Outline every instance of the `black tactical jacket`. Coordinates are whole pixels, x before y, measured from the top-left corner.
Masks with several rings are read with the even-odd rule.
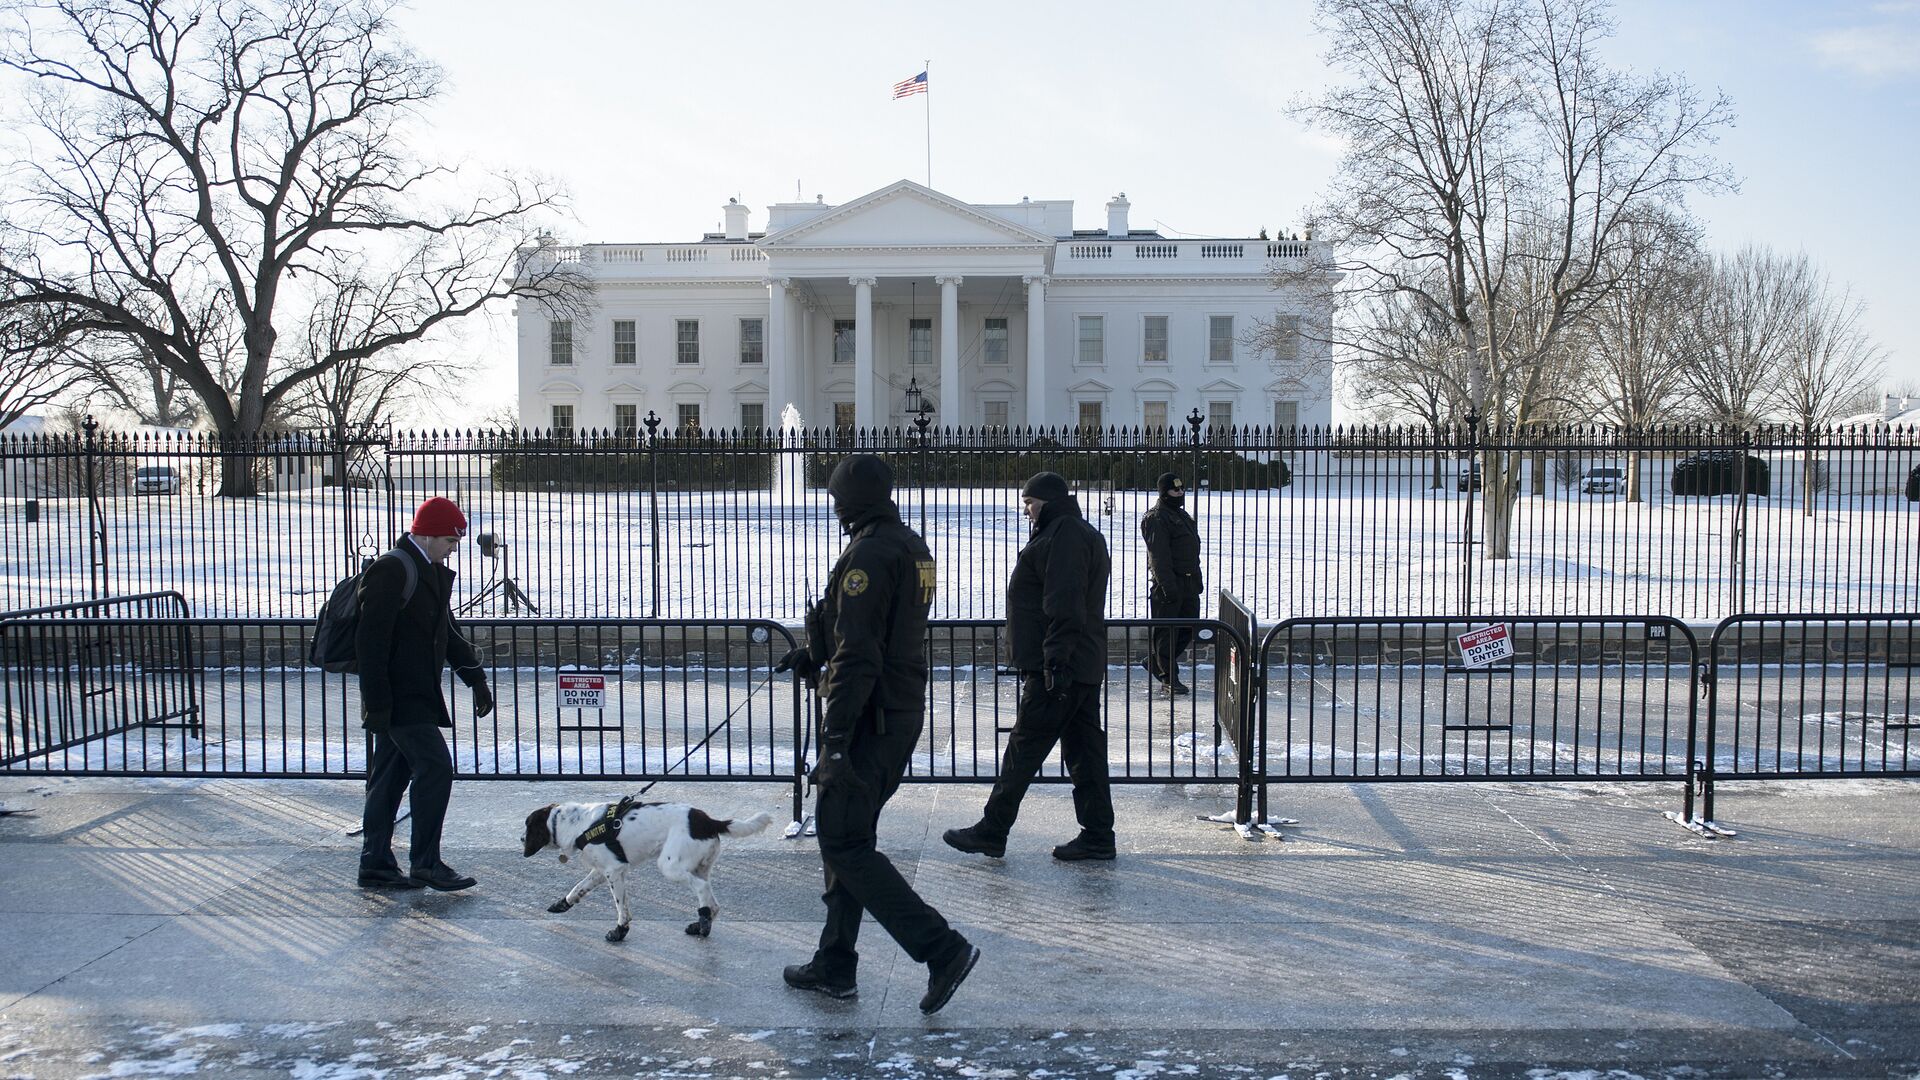
[[[1063,669],[1075,683],[1098,684],[1104,680],[1106,661],[1105,597],[1110,573],[1110,559],[1105,539],[1082,515],[1077,499],[1070,496],[1045,503],[1032,537],[1019,554],[1007,590],[1007,637],[1013,666],[1025,673],[1039,673],[1051,668]]]
[[[808,620],[809,648],[824,665],[822,692],[826,699],[823,736],[828,743],[846,743],[870,704],[880,712],[923,712],[927,677],[926,627],[937,581],[936,565],[923,539],[903,523],[890,502],[853,523],[850,542],[829,576],[825,596]]]
[[[1184,508],[1163,497],[1142,518],[1140,528],[1147,547],[1149,568],[1157,588],[1174,592],[1199,594],[1203,590],[1200,557],[1200,541],[1195,521]]]

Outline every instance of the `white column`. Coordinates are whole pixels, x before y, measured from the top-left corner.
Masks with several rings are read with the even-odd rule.
[[[1044,275],[1033,275],[1021,278],[1027,289],[1027,426],[1038,427],[1048,424],[1045,343],[1046,316],[1045,307],[1045,289],[1049,278]]]
[[[849,277],[855,292],[855,428],[867,428],[875,426],[881,422],[875,411],[874,390],[873,312],[872,291],[877,282],[875,277]]]
[[[963,279],[960,275],[935,276],[941,291],[940,390],[938,401],[938,422],[942,427],[951,428],[961,425],[962,400],[959,369],[959,338],[957,290]]]
[[[767,424],[776,432],[781,431],[783,410],[793,398],[791,387],[792,358],[790,348],[790,278],[770,278],[769,283],[769,316],[763,338],[768,378]]]

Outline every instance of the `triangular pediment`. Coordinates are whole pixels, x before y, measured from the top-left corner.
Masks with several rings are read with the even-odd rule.
[[[1069,393],[1094,393],[1103,394],[1112,392],[1113,387],[1096,379],[1089,378],[1076,383],[1065,388]]]
[[[1244,387],[1230,380],[1222,378],[1213,381],[1198,388],[1203,392],[1232,392],[1236,393],[1242,391]]]
[[[908,180],[902,180],[761,239],[758,246],[771,252],[825,248],[966,247],[1053,246],[1055,238],[1003,219]]]

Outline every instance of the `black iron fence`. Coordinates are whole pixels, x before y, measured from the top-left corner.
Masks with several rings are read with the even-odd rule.
[[[459,604],[477,617],[717,619],[749,611],[795,623],[842,543],[823,484],[834,461],[856,448],[891,458],[904,518],[924,531],[942,570],[935,615],[953,620],[998,618],[1006,576],[1026,533],[1016,494],[1026,476],[1045,467],[1065,474],[1115,555],[1111,615],[1146,616],[1147,566],[1137,527],[1162,470],[1181,473],[1202,535],[1206,584],[1238,594],[1261,619],[1357,615],[1402,617],[1659,611],[1698,625],[1745,611],[1911,611],[1920,601],[1920,432],[1877,426],[1843,429],[1617,431],[1576,426],[1504,432],[1386,428],[1054,432],[932,431],[579,434],[564,437],[466,433],[276,436],[238,444],[198,436],[105,434],[0,438],[0,608],[32,607],[161,588],[179,591],[210,618],[310,618],[334,582],[392,541],[421,497],[442,493],[458,500],[491,545],[466,544],[457,556]]]

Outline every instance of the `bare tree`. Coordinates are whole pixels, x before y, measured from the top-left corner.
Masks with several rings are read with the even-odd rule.
[[[0,429],[9,426],[33,410],[57,403],[79,380],[70,358],[74,350],[71,311],[35,305],[0,309]]]
[[[1788,359],[1814,295],[1815,273],[1805,254],[1782,255],[1762,246],[1746,245],[1734,253],[1716,256],[1692,304],[1695,313],[1681,372],[1697,408],[1707,421],[1749,429],[1760,423],[1770,404],[1768,391]]]
[[[1803,448],[1802,502],[1804,515],[1812,516],[1822,473],[1816,428],[1856,409],[1880,377],[1884,355],[1864,329],[1865,304],[1844,287],[1837,291],[1826,273],[1812,272],[1807,304],[1801,312],[1774,382],[1771,399],[1775,409],[1801,431]]]
[[[1705,274],[1693,227],[1682,220],[1654,217],[1630,231],[1629,242],[1617,250],[1611,272],[1619,283],[1594,306],[1584,329],[1583,368],[1598,416],[1626,431],[1630,439],[1671,418],[1685,391],[1692,308]],[[1631,448],[1626,456],[1626,501],[1642,502],[1642,452]]]
[[[0,64],[33,79],[31,152],[12,163],[28,194],[3,210],[32,243],[32,253],[0,263],[9,303],[60,303],[86,310],[89,330],[131,338],[199,397],[216,434],[242,439],[257,436],[294,388],[338,366],[419,340],[440,326],[509,296],[568,307],[584,297],[584,280],[571,261],[522,257],[558,194],[544,183],[504,175],[483,183],[452,167],[417,162],[409,151],[409,126],[440,91],[440,73],[395,37],[388,0],[7,0],[0,7]],[[376,333],[324,355],[289,357],[278,347],[283,330],[331,302],[343,280],[391,280],[400,298]],[[250,494],[256,489],[247,461],[227,461],[221,493]]]
[[[1632,226],[1657,210],[1673,210],[1690,191],[1728,182],[1703,149],[1731,116],[1724,98],[1703,101],[1685,81],[1666,76],[1636,79],[1604,65],[1598,47],[1611,30],[1600,4],[1586,0],[1320,0],[1318,22],[1329,42],[1327,61],[1350,76],[1345,84],[1295,108],[1294,115],[1342,139],[1347,147],[1330,197],[1309,214],[1315,236],[1332,242],[1334,253],[1288,279],[1327,283],[1337,299],[1402,293],[1450,320],[1475,368],[1472,402],[1491,425],[1508,429],[1534,423],[1566,396],[1559,338],[1615,285],[1612,256]],[[1509,557],[1511,512],[1521,465],[1489,454],[1485,469],[1487,554]]]
[[[1387,415],[1409,418],[1431,429],[1434,445],[1431,461],[1430,487],[1438,489],[1445,485],[1445,455],[1440,446],[1442,430],[1458,421],[1466,411],[1469,377],[1467,356],[1451,321],[1406,294],[1386,294],[1360,302],[1353,323],[1342,332],[1346,352],[1339,362],[1349,375],[1349,387],[1359,402]]]
[[[141,424],[164,428],[190,428],[198,425],[204,414],[202,404],[183,380],[162,364],[138,342],[101,340],[76,357],[81,383],[108,406],[133,416]]]

